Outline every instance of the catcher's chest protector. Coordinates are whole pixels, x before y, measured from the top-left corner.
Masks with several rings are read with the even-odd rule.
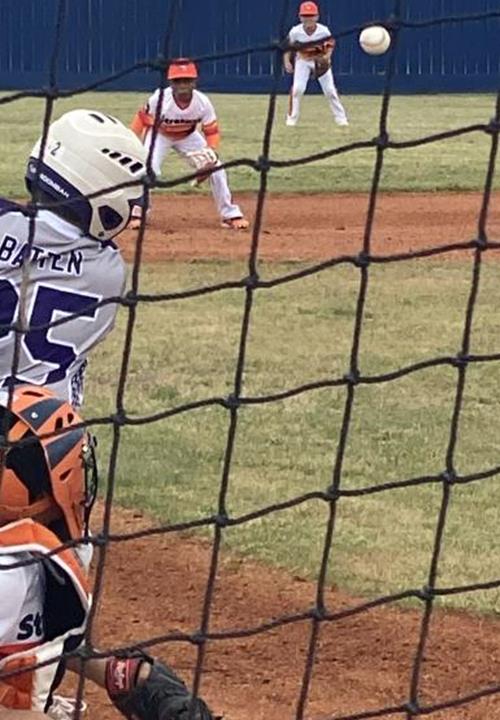
[[[0,646],[0,708],[35,710],[43,712],[46,708],[54,683],[59,664],[58,662],[2,679],[2,674],[22,668],[30,668],[39,663],[58,657],[64,650],[65,643],[83,632],[91,601],[87,576],[73,550],[65,550],[50,557],[49,569],[45,571],[45,589],[43,621],[44,632],[41,638],[30,643],[21,642]],[[15,556],[26,558],[27,553],[47,554],[61,544],[58,538],[46,528],[30,520],[23,520],[0,527],[0,557],[9,555],[9,562]],[[23,603],[25,598],[19,597],[19,604]],[[2,570],[0,568],[0,588]]]

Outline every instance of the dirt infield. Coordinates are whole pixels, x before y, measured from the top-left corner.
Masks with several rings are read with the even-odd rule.
[[[179,534],[115,543],[110,548],[94,643],[103,648],[134,642],[176,631],[193,632],[199,627],[211,554],[211,543]],[[322,624],[305,719],[324,720],[401,704],[408,700],[412,669],[424,608],[408,610],[387,606],[335,622]],[[242,639],[209,642],[201,692],[227,720],[293,720],[296,711],[311,630],[310,622],[300,622]],[[266,205],[259,255],[264,260],[316,260],[359,251],[363,235],[368,196],[273,196]],[[479,618],[435,609],[420,680],[420,704],[446,701],[500,683],[500,623],[493,618]],[[276,617],[305,611],[315,604],[316,585],[280,570],[222,555],[210,623],[211,632],[255,627]],[[397,252],[475,238],[482,196],[472,193],[456,195],[389,195],[379,198],[373,242],[373,253]],[[241,259],[247,256],[252,234],[220,230],[210,196],[156,197],[144,248],[145,261],[204,258]],[[467,705],[429,715],[436,720],[500,720],[500,694]],[[196,660],[196,647],[180,642],[154,647],[151,652],[169,660],[189,683]],[[115,509],[112,531],[126,532],[147,526],[152,522],[140,513]],[[101,692],[89,688],[90,720],[108,720],[117,716]],[[325,598],[328,611],[354,606],[362,601],[330,587]],[[491,240],[500,240],[500,192],[492,197],[488,233]],[[131,260],[136,234],[126,231],[119,240],[127,258]],[[238,197],[250,220],[254,216],[255,198]],[[406,720],[405,712],[375,716]]]
[[[258,256],[264,260],[318,260],[361,251],[368,204],[368,195],[337,194],[333,195],[272,195],[266,200]],[[477,236],[482,197],[479,193],[438,194],[434,193],[380,195],[377,205],[372,242],[372,253],[379,254],[407,251],[473,239]],[[220,229],[212,198],[207,195],[162,196],[154,198],[144,246],[144,259],[148,261],[206,259],[245,259],[248,255],[252,233]],[[500,191],[492,195],[489,211],[488,235],[491,240],[500,240]],[[136,232],[126,231],[119,238],[127,260],[132,260]],[[255,210],[255,196],[237,196],[237,200],[249,219],[253,222]]]
[[[199,626],[211,554],[210,542],[171,534],[113,544],[109,552],[95,642],[101,649],[134,642],[178,631],[194,633]],[[394,606],[364,612],[352,618],[322,625],[306,717],[310,720],[331,719],[343,715],[400,704],[408,699],[412,666],[423,610],[404,610]],[[292,720],[295,716],[311,629],[309,622],[301,622],[243,639],[218,641],[208,644],[202,693],[227,720]],[[474,692],[500,681],[500,622],[435,610],[421,677],[420,703],[433,703]],[[254,627],[278,617],[306,611],[314,605],[316,585],[278,570],[223,555],[219,568],[210,626],[211,632]],[[438,720],[497,720],[500,716],[499,694],[463,707],[430,715]],[[197,657],[195,647],[179,641],[152,648],[150,652],[169,660],[188,682]],[[151,526],[151,521],[139,513],[115,508],[112,531],[123,533]],[[109,720],[120,717],[110,708],[103,692],[88,688],[87,698],[91,706],[90,720]],[[357,605],[363,601],[330,589],[325,596],[329,612]],[[404,714],[382,716],[404,720]]]

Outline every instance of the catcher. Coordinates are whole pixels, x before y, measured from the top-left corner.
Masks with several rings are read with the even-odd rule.
[[[73,658],[64,662],[60,654],[76,649],[81,642],[91,602],[88,568],[90,561],[89,545],[85,543],[51,554],[63,541],[85,539],[97,488],[97,472],[93,440],[82,428],[74,428],[81,420],[71,405],[43,387],[25,385],[15,388],[11,411],[7,411],[7,393],[0,393],[0,432],[5,431],[10,445],[4,443],[0,484],[0,720],[42,720],[48,716],[56,720],[71,720],[76,701],[53,694],[67,669],[79,672],[80,664]],[[130,720],[215,720],[202,699],[193,699],[184,684],[167,665],[138,652],[134,656],[87,660],[83,666],[86,677],[106,689],[112,703]],[[12,564],[37,558],[38,562],[13,568]],[[33,666],[50,659],[56,662],[37,668]],[[20,445],[14,442],[29,438],[34,441]],[[55,429],[64,432],[47,437]],[[22,673],[8,674],[21,669]]]
[[[295,126],[299,119],[301,99],[305,92],[310,77],[317,79],[328,101],[336,123],[340,126],[348,126],[348,121],[345,110],[340,100],[335,84],[331,64],[332,54],[335,46],[335,42],[328,27],[318,23],[319,15],[318,7],[315,2],[306,1],[301,3],[299,10],[300,23],[291,29],[288,36],[288,44],[293,48],[284,53],[284,68],[286,72],[293,75],[293,83],[290,95],[289,108],[286,120],[286,126]]]
[[[160,112],[160,125],[151,156],[152,168],[158,177],[161,173],[161,166],[171,147],[197,172],[196,186],[208,179],[223,229],[246,230],[250,223],[245,219],[239,206],[233,202],[228,185],[226,171],[222,169],[212,173],[208,172],[221,165],[217,152],[220,140],[219,129],[214,107],[206,95],[195,89],[198,76],[196,65],[188,59],[173,60],[166,74],[171,86],[164,90],[162,106]],[[152,137],[152,131],[160,97],[160,88],[150,98],[142,110],[138,111],[132,121],[131,128],[144,143],[149,153]],[[132,218],[128,228],[139,229],[143,208],[138,203],[132,210]],[[197,128],[200,123],[202,134]]]

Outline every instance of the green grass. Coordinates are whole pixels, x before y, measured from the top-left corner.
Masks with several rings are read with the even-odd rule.
[[[127,413],[142,415],[232,391],[244,300],[242,291],[227,291],[197,299],[139,306],[126,394]],[[354,268],[337,267],[296,283],[255,294],[244,377],[244,395],[273,393],[319,379],[341,376],[348,370],[359,276]],[[233,517],[314,490],[325,490],[331,481],[346,398],[343,388],[318,390],[274,403],[240,409],[226,507]],[[456,369],[443,367],[419,372],[393,382],[357,388],[342,473],[342,487],[351,489],[444,470],[456,382]],[[150,425],[123,428],[116,496],[123,505],[144,508],[161,521],[185,521],[216,512],[228,427],[228,411],[214,405]],[[469,262],[415,262],[372,268],[359,356],[362,374],[381,373],[430,357],[459,351],[471,274]],[[340,500],[328,581],[361,594],[387,593],[426,584],[441,494],[437,485]],[[498,478],[453,488],[439,571],[440,585],[457,585],[498,578],[500,554],[497,520],[500,489]],[[386,152],[382,182],[384,190],[475,190],[483,187],[492,139],[477,133],[408,150]],[[316,577],[325,534],[327,509],[323,502],[313,501],[224,532],[224,546],[308,577]],[[322,96],[305,97],[301,124],[296,128],[285,128],[286,96],[278,99],[271,154],[274,159],[294,158],[377,136],[381,99],[374,96],[344,96],[352,126],[342,132],[334,125]],[[469,368],[455,457],[457,471],[464,474],[500,463],[500,443],[497,430],[500,365],[491,363]],[[390,101],[389,126],[391,138],[402,141],[489,120],[495,107],[493,95],[431,95],[416,97],[396,96]],[[269,174],[271,192],[366,191],[370,186],[375,159],[372,149]],[[38,99],[27,99],[0,108],[3,148],[0,163],[0,192],[6,196],[22,197],[25,160],[40,131],[44,103]],[[223,159],[260,156],[268,103],[265,96],[212,95],[223,127]],[[113,413],[127,312],[120,310],[118,329],[92,355],[86,415]],[[246,275],[244,264],[191,263],[143,267],[141,290],[155,292],[191,287]],[[484,266],[471,347],[476,354],[498,351],[500,289],[496,262]],[[100,108],[128,122],[147,95],[131,93],[92,93],[56,103],[55,117],[74,107]],[[493,591],[451,597],[447,603],[483,611],[500,611],[500,594]],[[248,169],[231,170],[231,189],[252,191],[258,187],[258,174]],[[99,427],[101,464],[106,468],[110,432]],[[163,166],[166,179],[186,171],[175,156]],[[260,270],[266,278],[298,267],[263,264]]]
[[[483,187],[492,138],[478,132],[408,150],[391,150],[386,153],[382,184],[384,190],[471,190]],[[377,96],[347,96],[343,98],[351,123],[350,128],[340,129],[334,124],[323,96],[312,95],[304,97],[301,122],[296,128],[288,128],[284,125],[287,103],[286,96],[279,96],[271,149],[271,158],[279,160],[298,158],[353,142],[371,139],[378,135],[381,98]],[[487,121],[494,115],[494,95],[424,95],[419,96],[394,96],[391,101],[388,122],[391,139],[403,141]],[[352,151],[320,162],[270,172],[269,189],[276,192],[365,191],[370,186],[374,162],[374,149]],[[24,194],[23,178],[26,156],[40,133],[45,103],[39,99],[25,99],[0,107],[3,149],[0,165],[0,193],[18,198]],[[221,122],[223,133],[221,152],[225,161],[241,157],[257,159],[262,151],[262,139],[268,110],[268,98],[264,96],[211,94]],[[57,101],[54,118],[74,107],[97,108],[115,115],[128,124],[137,108],[145,102],[148,93],[112,93],[100,92]],[[235,191],[252,191],[258,187],[259,175],[249,168],[237,168],[230,171],[231,188]],[[187,172],[185,165],[174,156],[164,164],[164,179],[172,179]],[[497,172],[496,187],[500,187]]]
[[[231,290],[195,299],[139,306],[126,394],[126,409],[130,415],[143,415],[209,397],[226,395],[232,391],[244,300],[243,291]],[[252,312],[243,389],[244,396],[277,392],[315,380],[342,376],[348,369],[360,271],[339,266],[300,281],[257,292]],[[330,483],[346,398],[345,388],[306,392],[290,399],[240,409],[227,500],[228,513],[235,516],[311,491],[325,490]],[[421,371],[390,383],[357,387],[340,486],[350,489],[439,472],[444,469],[458,372],[448,366]],[[229,418],[227,410],[212,406],[149,425],[123,428],[117,480],[117,501],[128,506],[144,508],[160,521],[188,521],[216,512]],[[362,374],[382,373],[426,358],[457,353],[460,346],[471,276],[470,262],[416,261],[371,269],[360,355]],[[434,485],[340,500],[327,581],[353,592],[371,596],[426,584],[442,490]],[[439,585],[448,586],[497,579],[500,560],[497,507],[500,501],[500,481],[498,477],[453,489],[439,572]],[[311,578],[317,575],[327,520],[327,507],[320,501],[313,501],[223,532],[225,547]],[[500,464],[500,443],[497,428],[500,363],[474,364],[468,371],[455,460],[458,473],[468,473]],[[245,266],[235,264],[195,263],[159,265],[143,269],[141,289],[152,292],[196,287],[245,275]],[[117,330],[92,356],[86,415],[112,412],[122,349],[126,311],[121,311]],[[472,353],[498,352],[500,287],[496,262],[484,265],[473,327]],[[449,604],[489,612],[500,611],[500,592],[490,591],[449,598]],[[106,466],[110,432],[100,429],[101,461]],[[263,276],[269,278],[292,268],[284,265],[262,265]]]

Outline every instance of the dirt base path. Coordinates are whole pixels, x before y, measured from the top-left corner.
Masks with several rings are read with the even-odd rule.
[[[200,621],[211,554],[211,542],[171,534],[113,544],[109,552],[95,642],[101,648],[115,647],[175,632],[195,632]],[[399,705],[408,699],[412,667],[424,608],[408,610],[387,606],[322,626],[305,719],[318,720]],[[209,642],[201,692],[227,720],[291,720],[295,718],[311,629],[310,622],[298,622],[247,638]],[[460,696],[500,683],[500,622],[435,609],[420,682],[420,703],[429,704]],[[278,617],[306,611],[314,605],[316,584],[252,562],[223,555],[217,577],[211,624],[211,631],[234,630],[257,626]],[[430,715],[435,720],[500,720],[500,694],[464,706]],[[155,646],[150,652],[169,661],[189,683],[197,654],[194,646],[178,642]],[[121,533],[151,526],[151,522],[139,513],[114,508],[112,532]],[[103,692],[90,689],[86,697],[91,706],[90,720],[109,720],[120,717],[111,708]],[[329,612],[355,606],[363,601],[329,589],[325,597]],[[405,720],[404,713],[379,716]]]
[[[259,258],[266,260],[318,260],[348,253],[357,253],[361,249],[368,204],[368,195],[270,195],[266,201],[259,247]],[[416,250],[425,247],[470,240],[477,237],[482,195],[478,193],[439,194],[434,193],[380,195],[376,210],[372,247],[372,252],[377,254]],[[248,256],[252,233],[231,231],[220,228],[212,199],[209,195],[193,195],[167,196],[155,196],[145,241],[144,256],[145,261],[204,258],[243,259]],[[491,240],[500,240],[500,191],[492,195],[489,211],[488,235]],[[128,260],[132,259],[137,232],[125,231],[119,241]],[[245,195],[236,197],[250,221],[254,220],[256,196]]]

